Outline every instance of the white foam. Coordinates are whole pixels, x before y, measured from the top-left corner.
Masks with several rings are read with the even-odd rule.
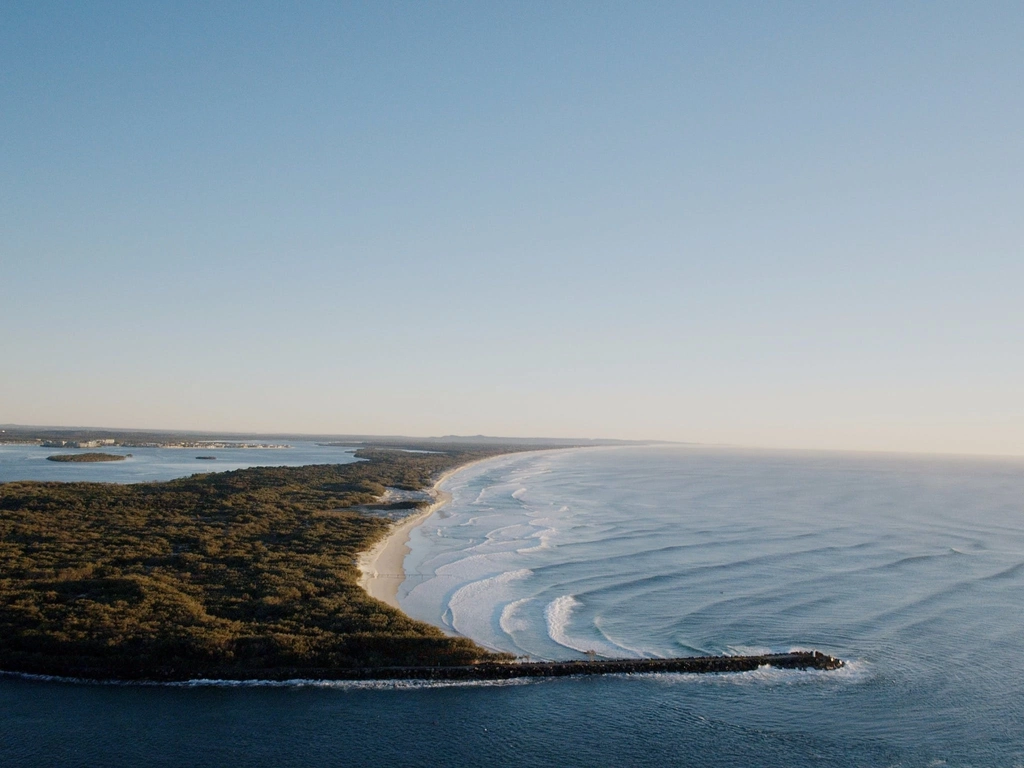
[[[567,633],[567,629],[574,609],[581,604],[573,595],[563,595],[552,601],[545,609],[545,617],[547,624],[549,637],[555,642],[563,646],[574,650],[583,651],[589,650],[584,647],[580,647],[571,640]]]
[[[688,684],[746,686],[781,686],[839,684],[860,684],[870,680],[875,676],[872,666],[863,660],[844,661],[844,666],[835,670],[820,670],[810,669],[802,670],[778,668],[765,665],[751,671],[703,674],[659,673],[641,674],[633,676],[637,679],[652,679],[669,684]]]
[[[563,595],[552,601],[545,610],[549,638],[561,646],[584,653],[592,651],[607,658],[621,658],[630,653],[627,649],[606,640],[601,640],[597,635],[603,638],[608,638],[595,624],[592,628],[594,637],[586,638],[574,636],[568,632],[575,610],[583,604],[574,595]]]
[[[64,684],[128,687],[217,688],[318,688],[342,690],[398,690],[459,687],[491,687],[528,684],[544,678],[516,678],[500,680],[423,680],[407,679],[385,680],[333,680],[300,678],[284,680],[233,680],[200,678],[191,680],[162,682],[156,681],[102,680],[0,671],[0,676],[39,682],[48,682]]]
[[[288,688],[307,687],[349,690],[402,690],[432,688],[467,687],[491,687],[512,684],[522,684],[523,678],[506,680],[336,680],[297,679],[280,681],[255,680],[241,681],[199,679],[165,684],[174,687],[224,687],[237,688],[260,687],[281,687]]]
[[[519,554],[550,549],[552,547],[551,540],[558,531],[552,526],[546,526],[542,523],[536,520],[531,520],[529,524],[533,528],[541,528],[528,535],[521,537],[523,543],[530,541],[538,542],[532,546],[522,547],[516,550]]]
[[[492,648],[500,647],[503,638],[499,636],[500,618],[496,627],[494,621],[498,605],[502,604],[509,596],[506,587],[514,582],[528,578],[533,572],[528,569],[519,569],[480,579],[467,583],[452,594],[446,606],[452,628],[461,634],[472,637],[477,642]]]
[[[521,554],[551,549],[550,539],[551,537],[544,532],[540,533],[528,538],[539,540],[539,543],[533,546],[520,548],[515,551],[520,554]]]
[[[523,598],[509,603],[503,609],[499,621],[499,625],[502,630],[511,637],[516,633],[529,631],[531,627],[529,620],[520,615],[520,610],[527,604],[533,601],[533,598]]]
[[[530,546],[525,546],[516,550],[520,554],[545,550],[553,548],[552,540],[559,532],[558,524],[560,520],[550,516],[543,517],[533,517],[528,521],[528,525],[539,530],[521,538],[524,544],[529,541],[538,542]],[[562,507],[561,511],[567,511],[569,507]]]

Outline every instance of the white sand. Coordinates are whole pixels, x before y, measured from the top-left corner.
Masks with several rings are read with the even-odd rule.
[[[478,459],[450,470],[441,475],[429,492],[434,501],[429,507],[397,523],[386,537],[369,550],[359,555],[357,565],[361,573],[358,583],[370,596],[398,609],[397,593],[405,577],[403,562],[410,551],[408,543],[411,532],[415,527],[425,522],[428,517],[451,500],[450,494],[440,490],[439,486],[453,474],[488,459]]]

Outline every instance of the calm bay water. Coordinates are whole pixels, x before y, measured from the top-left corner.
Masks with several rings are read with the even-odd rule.
[[[541,658],[574,658],[589,650],[612,656],[737,652],[813,647],[846,658],[849,667],[832,673],[763,670],[740,675],[607,677],[481,685],[106,686],[0,679],[0,759],[14,765],[717,765],[1024,766],[1024,461],[660,448],[616,448],[526,454],[496,459],[455,475],[448,483],[454,502],[415,531],[400,600],[406,611],[497,648]]]
[[[286,449],[200,448],[162,448],[104,447],[87,451],[22,444],[0,445],[0,482],[20,480],[53,481],[77,481],[130,483],[164,481],[198,473],[227,471],[255,466],[300,466],[314,464],[341,464],[356,461],[351,452],[356,449],[321,445],[308,441],[289,442]],[[47,456],[72,453],[99,452],[127,456],[123,461],[85,463],[48,462]],[[273,439],[261,440],[252,437],[249,442],[280,442]],[[216,456],[214,460],[196,459],[200,456]]]

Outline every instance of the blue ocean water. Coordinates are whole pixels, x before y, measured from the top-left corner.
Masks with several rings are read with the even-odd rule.
[[[475,466],[449,479],[453,501],[414,532],[400,601],[406,611],[491,646],[538,658],[574,658],[589,650],[608,656],[666,655],[816,648],[847,659],[848,667],[831,673],[770,670],[719,676],[652,675],[530,681],[507,684],[334,684],[158,687],[81,685],[0,678],[0,759],[8,765],[375,765],[1024,766],[1024,460],[661,448],[592,449],[513,455]]]

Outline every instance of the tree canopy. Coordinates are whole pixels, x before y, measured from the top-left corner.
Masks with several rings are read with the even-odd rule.
[[[356,454],[367,461],[340,465],[258,468],[198,475],[168,482],[125,485],[98,483],[13,482],[0,485],[0,665],[4,670],[96,678],[149,679],[331,677],[331,670],[358,667],[463,664],[501,659],[466,639],[450,637],[369,597],[357,584],[356,555],[387,533],[389,521],[366,511],[389,486],[415,491],[429,486],[439,473],[476,458],[503,452],[490,446],[419,453],[369,448]]]

